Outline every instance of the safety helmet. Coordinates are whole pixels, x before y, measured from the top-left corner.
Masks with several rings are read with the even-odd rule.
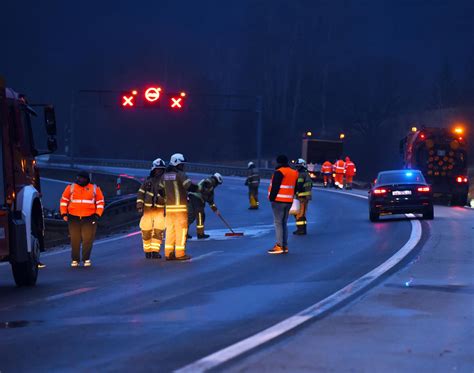
[[[151,170],[157,169],[160,168],[165,168],[166,166],[165,161],[160,158],[158,158],[153,161]]]
[[[186,161],[183,154],[179,153],[176,153],[171,156],[169,164],[172,166],[178,166],[178,165],[186,162]]]
[[[306,161],[304,159],[300,158],[297,161],[297,166],[306,168],[307,166]]]
[[[254,162],[250,161],[248,164],[248,167],[249,169],[255,167],[255,166]]]
[[[217,181],[219,185],[223,183],[223,178],[221,174],[219,173],[215,173],[213,176]]]

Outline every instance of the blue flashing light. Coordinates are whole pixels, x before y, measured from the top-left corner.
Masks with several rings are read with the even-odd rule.
[[[408,177],[414,176],[413,175],[413,173],[411,172],[406,172],[405,176],[406,175]]]

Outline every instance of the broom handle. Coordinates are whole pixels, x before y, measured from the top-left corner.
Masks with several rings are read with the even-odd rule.
[[[216,213],[219,217],[224,223],[232,233],[235,233],[231,227],[223,217],[219,211],[216,212]]]

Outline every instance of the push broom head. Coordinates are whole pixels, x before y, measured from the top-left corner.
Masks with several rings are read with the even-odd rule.
[[[242,232],[229,232],[224,234],[226,235],[224,236],[229,237],[235,237],[244,236],[244,233]]]

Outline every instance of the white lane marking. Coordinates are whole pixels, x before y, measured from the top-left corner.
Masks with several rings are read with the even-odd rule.
[[[25,307],[37,304],[44,301],[52,301],[72,296],[81,294],[97,289],[97,287],[87,287],[85,288],[81,288],[74,290],[42,298],[30,301],[23,304],[21,304],[17,305],[17,304],[5,307],[0,309],[0,311],[4,311],[13,309],[19,307]]]
[[[225,251],[213,251],[196,257],[191,258],[190,262],[195,262],[203,259],[210,256],[217,254],[223,253]]]
[[[91,291],[96,289],[96,287],[88,287],[84,288],[81,288],[74,290],[50,296],[44,298],[45,301],[52,301],[72,296],[77,295]]]
[[[40,177],[40,181],[46,181],[58,183],[63,184],[70,185],[71,183],[72,182],[67,182],[62,180],[52,179],[53,178]]]
[[[381,276],[403,260],[416,246],[420,241],[422,233],[421,223],[417,220],[410,220],[412,229],[408,240],[401,249],[386,261],[368,273],[333,294],[298,313],[284,320],[279,323],[256,334],[201,359],[175,371],[179,373],[196,372],[204,372],[217,367],[267,342],[280,336],[310,320],[320,316],[351,296],[365,289],[369,286]],[[367,198],[353,193],[338,192],[358,197]],[[406,214],[407,217],[414,218],[414,214]]]

